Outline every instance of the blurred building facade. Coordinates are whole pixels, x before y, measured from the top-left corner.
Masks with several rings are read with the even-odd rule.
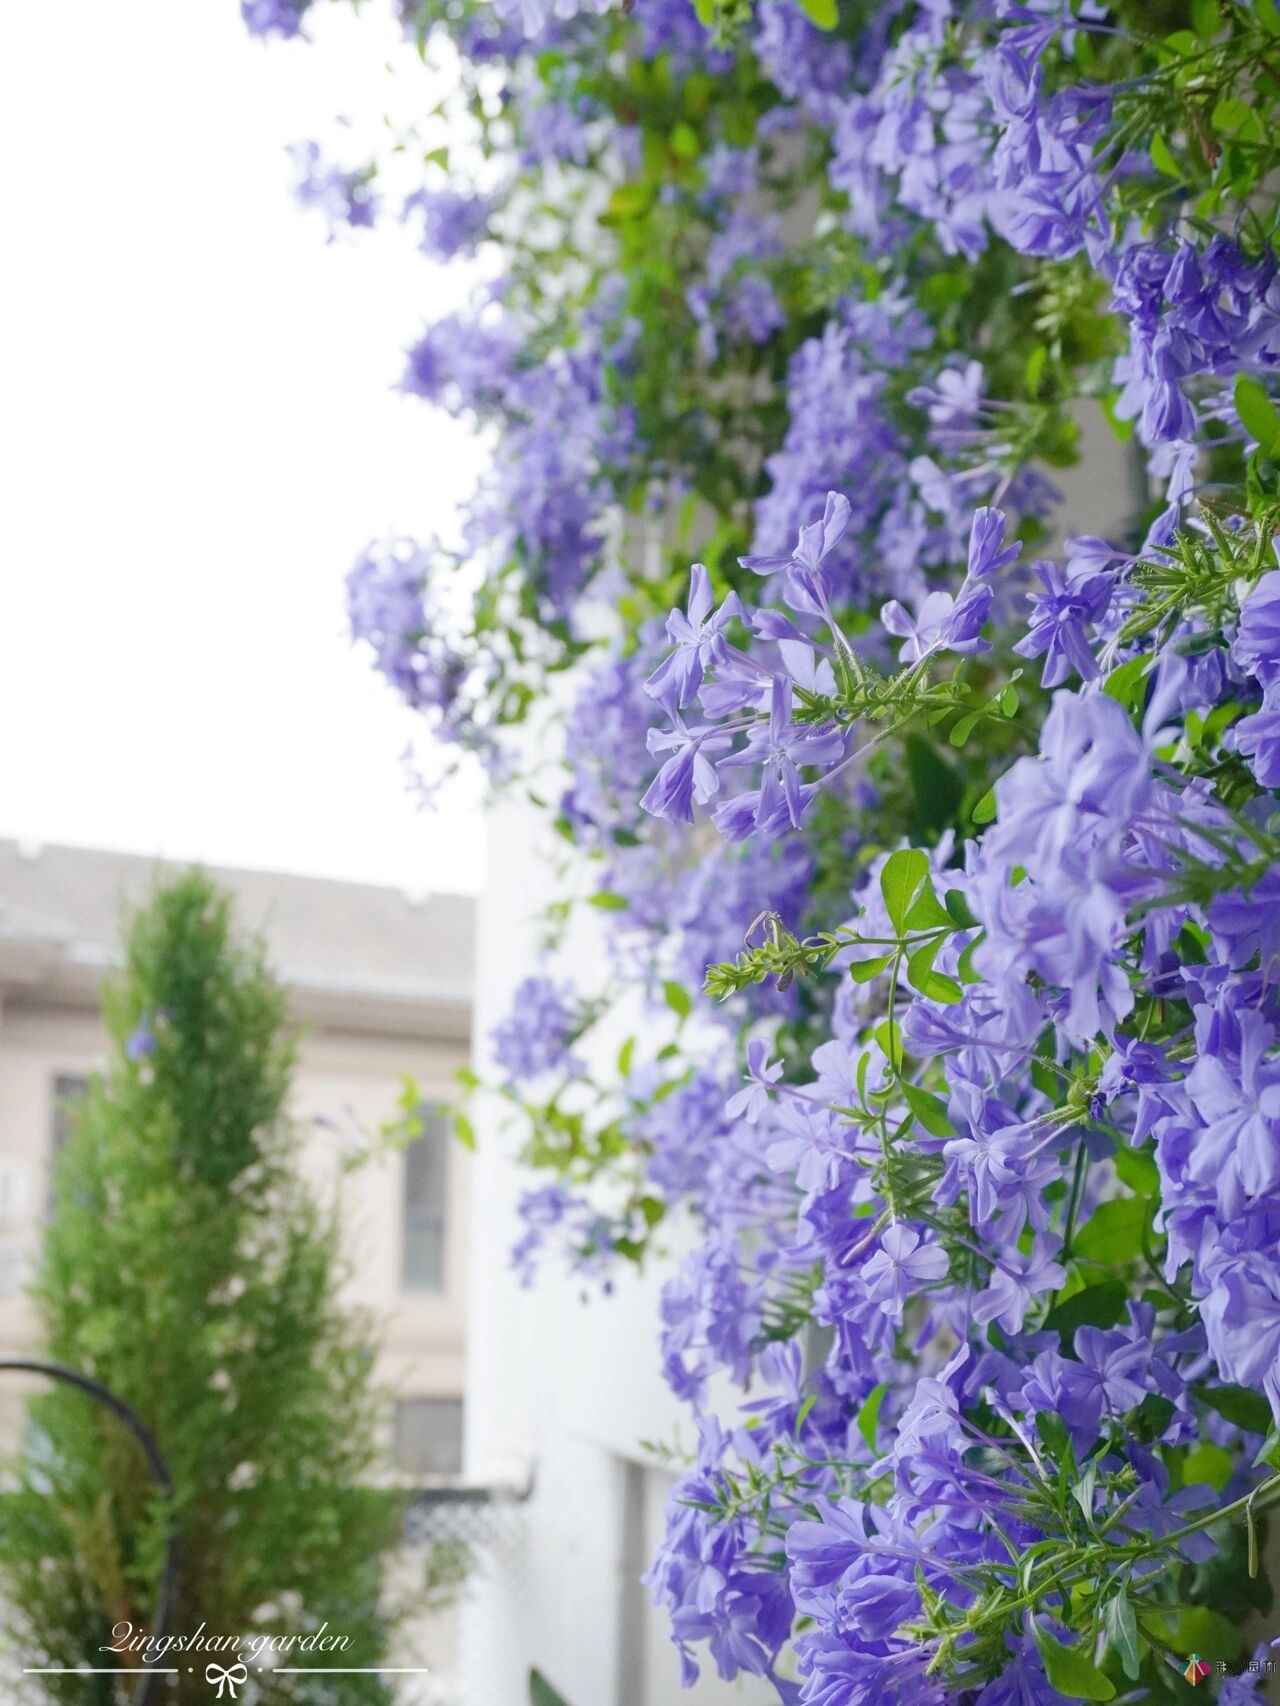
[[[394,889],[253,871],[210,869],[210,876],[233,895],[239,927],[261,933],[301,1034],[291,1111],[303,1134],[303,1167],[320,1195],[339,1193],[350,1264],[348,1299],[383,1323],[376,1375],[394,1397],[388,1451],[404,1479],[427,1488],[456,1480],[462,1470],[470,1157],[452,1137],[441,1109],[457,1095],[456,1071],[470,1059],[474,902],[456,895],[415,898]],[[102,984],[118,963],[121,916],[145,900],[164,865],[131,855],[0,841],[0,1356],[40,1353],[37,1324],[25,1294],[52,1199],[51,1160],[69,1132],[69,1110],[94,1071],[106,1065],[107,1039],[98,1008]],[[25,1389],[17,1376],[0,1376],[0,1456],[21,1446]],[[404,1149],[379,1147],[378,1128],[402,1116],[407,1076],[420,1096],[422,1133]],[[452,1670],[451,1617],[418,1631],[433,1669]],[[356,1167],[345,1166],[372,1142],[376,1154]]]

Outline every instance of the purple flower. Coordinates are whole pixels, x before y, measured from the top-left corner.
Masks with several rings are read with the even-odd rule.
[[[581,1025],[583,1015],[574,1003],[571,987],[540,975],[525,978],[515,991],[509,1015],[494,1028],[491,1039],[494,1057],[513,1083],[527,1082],[551,1071],[576,1069],[569,1051],[572,1036]]]
[[[1046,688],[1060,686],[1074,669],[1084,682],[1096,679],[1100,671],[1086,634],[1087,625],[1099,622],[1109,607],[1114,579],[1108,574],[1085,575],[1073,580],[1054,563],[1041,560],[1032,565],[1044,589],[1042,593],[1030,595],[1032,614],[1028,635],[1013,647],[1018,655],[1029,658],[1044,655],[1042,683]]]
[[[725,1114],[730,1119],[741,1118],[752,1124],[756,1124],[769,1107],[770,1087],[781,1078],[784,1068],[782,1061],[768,1063],[768,1043],[756,1038],[747,1047],[747,1076],[750,1081],[747,1087],[736,1092],[725,1105]]]
[[[787,555],[749,556],[739,559],[742,565],[761,575],[769,575],[782,571],[793,570],[815,581],[824,561],[844,535],[851,517],[851,505],[847,498],[837,492],[828,492],[822,520],[801,526],[796,548]]]
[[[1232,656],[1240,666],[1256,676],[1266,688],[1280,682],[1280,568],[1262,576],[1250,591],[1242,606],[1237,634],[1232,646]]]
[[[1249,759],[1256,780],[1263,787],[1280,789],[1280,692],[1269,690],[1260,710],[1241,719],[1229,732],[1230,739],[1236,750]]]
[[[984,506],[975,510],[971,530],[967,564],[967,577],[971,579],[987,579],[1017,559],[1021,546],[1017,540],[1007,547],[1003,544],[1006,527],[1006,516],[1001,510]]]
[[[1215,1190],[1223,1215],[1236,1215],[1247,1198],[1261,1196],[1280,1185],[1280,1061],[1269,1054],[1277,1039],[1261,1013],[1249,1008],[1238,1016],[1238,1047],[1221,1046],[1217,1052],[1203,1051],[1187,1077],[1187,1093],[1203,1124],[1190,1159],[1189,1175]]]
[[[294,37],[300,33],[303,17],[312,0],[241,0],[242,19],[251,33],[265,37],[273,35],[286,39]]]
[[[674,648],[647,680],[645,689],[671,712],[687,705],[701,687],[706,668],[728,661],[730,649],[722,635],[734,617],[746,618],[736,593],[729,592],[718,611],[713,612],[713,599],[709,573],[703,564],[693,564],[687,612],[672,610],[665,628]]]
[[[134,1064],[139,1064],[155,1053],[158,1043],[149,1016],[144,1015],[126,1041],[124,1047],[126,1058]]]
[[[949,1269],[949,1257],[937,1243],[923,1241],[920,1231],[901,1223],[893,1223],[884,1231],[879,1248],[861,1268],[860,1277],[865,1287],[868,1300],[877,1303],[886,1314],[899,1318],[908,1298],[923,1286],[941,1280]]]
[[[722,766],[761,765],[760,787],[750,798],[755,831],[771,837],[799,827],[807,801],[800,775],[800,767],[832,764],[843,756],[845,741],[840,729],[797,724],[792,721],[793,691],[787,678],[778,675],[772,682],[768,724],[751,728],[746,747],[722,760]],[[717,814],[717,822],[734,821],[727,808]]]
[[[296,173],[294,195],[300,206],[318,208],[327,218],[331,241],[337,227],[366,228],[374,225],[379,203],[371,188],[372,169],[349,171],[323,163],[318,145],[312,140],[292,146],[289,151]]]
[[[433,191],[424,188],[407,197],[401,215],[406,221],[415,214],[421,216],[423,233],[420,245],[424,253],[441,262],[472,254],[487,234],[493,204],[489,197],[446,189]]]
[[[650,728],[646,739],[651,753],[670,751],[673,755],[664,762],[641,800],[641,807],[651,815],[677,822],[693,822],[693,802],[702,804],[719,789],[720,783],[712,758],[726,751],[731,737],[711,727],[688,729],[677,714],[673,718],[673,727],[665,732]]]
[[[1002,1255],[993,1267],[988,1287],[975,1297],[972,1308],[973,1318],[980,1323],[995,1321],[1008,1332],[1020,1332],[1027,1311],[1034,1297],[1055,1290],[1065,1282],[1066,1270],[1053,1259],[1059,1247],[1056,1240],[1040,1239],[1030,1255],[1023,1256],[1013,1252]]]

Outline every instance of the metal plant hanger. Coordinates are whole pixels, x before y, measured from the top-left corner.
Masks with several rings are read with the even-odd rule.
[[[153,1641],[168,1635],[176,1602],[179,1558],[179,1541],[173,1509],[174,1486],[169,1466],[149,1428],[129,1405],[103,1384],[86,1375],[57,1364],[30,1358],[0,1358],[0,1372],[30,1373],[74,1387],[116,1416],[141,1447],[152,1479],[168,1503],[169,1513],[164,1564],[159,1581],[151,1632]],[[144,1667],[137,1693],[133,1696],[131,1706],[153,1706],[159,1679],[157,1672]]]

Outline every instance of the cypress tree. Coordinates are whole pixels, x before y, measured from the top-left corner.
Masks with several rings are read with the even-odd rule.
[[[112,1060],[81,1102],[56,1172],[56,1201],[34,1292],[47,1356],[104,1382],[148,1424],[172,1468],[181,1556],[174,1633],[248,1637],[266,1631],[302,1637],[323,1626],[349,1643],[340,1653],[291,1654],[289,1665],[377,1666],[389,1637],[381,1590],[384,1562],[400,1528],[394,1501],[373,1488],[381,1399],[372,1385],[368,1324],[342,1307],[338,1219],[299,1178],[297,1136],[284,1111],[295,1057],[281,991],[265,967],[262,945],[236,938],[228,899],[198,870],[158,889],[128,929],[125,971],[105,997]],[[57,1387],[31,1400],[28,1448],[0,1508],[0,1603],[24,1665],[137,1664],[102,1652],[122,1623],[147,1631],[155,1603],[169,1513],[155,1492],[139,1449],[117,1420],[76,1391]],[[323,1706],[387,1702],[387,1684],[377,1677],[258,1677],[249,1699]],[[207,1706],[206,1664],[233,1660],[200,1652],[166,1657],[179,1671],[159,1693],[166,1706]],[[41,1678],[46,1697],[73,1706],[114,1706],[124,1692],[117,1677]]]

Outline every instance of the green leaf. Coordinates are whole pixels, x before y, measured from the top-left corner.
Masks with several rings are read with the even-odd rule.
[[[627,898],[622,895],[612,891],[603,890],[589,896],[589,904],[601,910],[608,911],[617,911],[627,909],[629,905]]]
[[[1153,136],[1150,146],[1150,155],[1153,165],[1164,175],[1179,180],[1185,175],[1173,156],[1163,136],[1157,133]]]
[[[1103,1629],[1108,1645],[1118,1655],[1126,1677],[1134,1681],[1138,1680],[1140,1664],[1136,1619],[1126,1591],[1120,1588],[1106,1603],[1103,1610]]]
[[[1041,1440],[1051,1453],[1059,1468],[1068,1474],[1074,1470],[1074,1454],[1070,1434],[1060,1416],[1051,1411],[1037,1411],[1036,1416],[1036,1429]]]
[[[1221,26],[1221,18],[1217,0],[1192,0],[1191,14],[1193,27],[1198,35],[1207,40],[1212,38],[1218,31]]]
[[[1235,378],[1234,399],[1237,414],[1248,433],[1257,441],[1264,455],[1274,458],[1280,450],[1280,415],[1263,385],[1251,375],[1242,373]]]
[[[1172,1400],[1156,1392],[1147,1392],[1139,1405],[1130,1413],[1132,1434],[1142,1443],[1150,1443],[1160,1438],[1166,1431],[1173,1417],[1175,1407]]]
[[[856,983],[868,983],[886,969],[894,959],[894,954],[890,953],[864,960],[854,962],[849,966],[850,975]]]
[[[951,919],[958,927],[967,929],[978,926],[979,921],[974,915],[962,891],[955,888],[947,891],[943,898],[946,910]]]
[[[888,1389],[886,1383],[880,1383],[870,1392],[857,1413],[855,1424],[860,1434],[872,1452],[876,1452],[876,1433],[879,1414]]]
[[[821,30],[828,31],[835,29],[839,21],[836,0],[798,0],[801,8],[809,19]]]
[[[989,789],[979,800],[971,812],[972,821],[976,824],[982,824],[992,821],[996,817],[997,805],[994,789]]]
[[[692,1011],[693,1003],[690,995],[683,985],[675,981],[664,981],[663,992],[667,1004],[680,1020],[687,1019]]]
[[[649,1196],[640,1199],[638,1206],[640,1212],[647,1226],[651,1229],[661,1222],[666,1212],[666,1204],[659,1199]]]
[[[1141,1253],[1143,1246],[1143,1235],[1150,1210],[1148,1202],[1140,1198],[1125,1196],[1100,1203],[1086,1224],[1076,1233],[1071,1254],[1086,1260],[1109,1266],[1133,1259]]]
[[[1226,1384],[1213,1386],[1197,1385],[1192,1388],[1196,1396],[1219,1415],[1246,1431],[1266,1435],[1272,1424],[1271,1406],[1262,1393],[1239,1385]]]
[[[1154,1628],[1161,1633],[1166,1643],[1175,1653],[1185,1656],[1194,1652],[1211,1661],[1227,1661],[1237,1657],[1242,1645],[1241,1632],[1224,1617],[1206,1606],[1188,1606],[1176,1613],[1161,1612],[1151,1615],[1150,1620]]]
[[[636,1045],[636,1037],[630,1037],[625,1040],[620,1049],[617,1061],[617,1069],[619,1078],[623,1080],[628,1079]]]
[[[798,1437],[805,1420],[817,1401],[817,1393],[811,1393],[804,1401],[797,1414],[793,1429],[794,1436]]]
[[[1034,1619],[1028,1620],[1050,1685],[1070,1698],[1091,1701],[1108,1701],[1116,1695],[1114,1685],[1088,1658],[1082,1645],[1064,1647]]]
[[[1090,1461],[1083,1472],[1070,1486],[1071,1496],[1088,1523],[1092,1528],[1097,1482],[1097,1461]]]
[[[1131,659],[1110,673],[1103,686],[1103,692],[1125,708],[1131,711],[1138,709],[1145,697],[1145,680],[1154,660],[1149,653]]]
[[[1113,1159],[1116,1172],[1123,1183],[1138,1196],[1153,1196],[1159,1187],[1159,1173],[1153,1158],[1144,1151],[1125,1146],[1119,1149]]]
[[[1265,31],[1274,36],[1280,36],[1280,11],[1277,7],[1274,0],[1254,0],[1254,9],[1260,23]]]
[[[529,1706],[567,1706],[567,1702],[547,1681],[536,1668],[529,1671]]]
[[[648,210],[653,198],[653,191],[645,184],[630,180],[619,185],[613,191],[606,208],[599,221],[602,225],[615,225],[635,219]]]
[[[980,709],[964,716],[955,724],[950,733],[949,740],[950,744],[957,749],[963,747],[975,727],[982,719],[984,712]]]
[[[891,924],[900,936],[905,930],[907,916],[929,877],[929,862],[926,853],[917,849],[901,849],[891,854],[880,874],[880,888]]]
[[[942,943],[941,936],[935,936],[913,951],[907,958],[907,977],[912,986],[923,993],[925,983],[933,974],[933,965]]]
[[[1129,1288],[1120,1279],[1110,1278],[1084,1288],[1050,1310],[1044,1321],[1044,1328],[1058,1332],[1064,1349],[1072,1348],[1076,1328],[1086,1325],[1107,1328],[1114,1326],[1125,1318]]]
[[[913,932],[931,929],[942,929],[951,930],[954,926],[951,916],[937,896],[931,879],[927,878],[923,888],[908,913],[906,920],[907,929]]]
[[[1182,1465],[1184,1485],[1208,1484],[1221,1493],[1236,1466],[1233,1455],[1221,1447],[1206,1441],[1197,1445],[1188,1455]]]
[[[900,1070],[902,1059],[902,1047],[900,1026],[895,1018],[889,1017],[876,1027],[874,1037],[894,1071]]]
[[[957,967],[957,975],[963,983],[972,984],[982,982],[982,975],[974,968],[974,957],[984,938],[980,937],[970,943],[961,953]]]
[[[948,975],[933,970],[923,981],[919,991],[927,998],[943,1004],[956,1004],[962,1000],[963,992],[959,983]]]
[[[1012,718],[1017,712],[1020,702],[1017,690],[1011,683],[1004,687],[999,697],[1000,709],[1007,718]]]
[[[913,1115],[928,1134],[937,1137],[951,1137],[955,1135],[954,1128],[949,1120],[946,1107],[940,1097],[918,1086],[904,1081],[901,1087],[905,1099]]]
[[[476,1139],[473,1125],[465,1114],[458,1112],[454,1114],[453,1125],[454,1134],[458,1141],[469,1151],[474,1151],[476,1147]]]
[[[696,159],[701,150],[701,146],[696,130],[686,120],[680,120],[673,128],[668,139],[668,144],[672,153],[679,159],[688,160]]]

